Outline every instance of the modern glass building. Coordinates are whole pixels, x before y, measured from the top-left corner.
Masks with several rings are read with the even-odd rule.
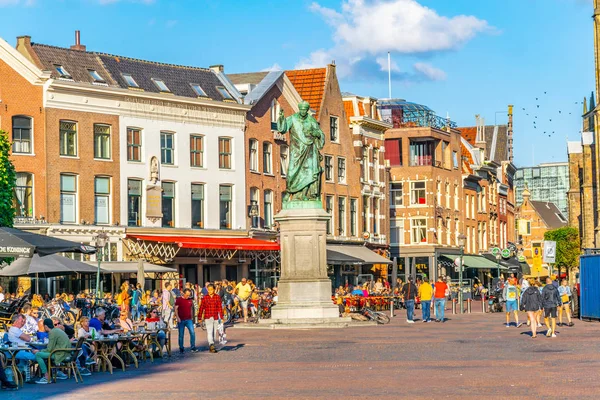
[[[531,200],[542,201],[548,201],[554,203],[568,220],[568,214],[567,193],[569,189],[569,171],[567,162],[559,162],[555,163],[544,163],[537,166],[531,167],[518,168],[514,180],[516,200],[517,206],[523,202],[522,193],[526,184],[531,194]]]

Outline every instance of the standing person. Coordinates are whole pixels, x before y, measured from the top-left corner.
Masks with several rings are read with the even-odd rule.
[[[538,311],[542,308],[542,296],[539,290],[535,285],[532,284],[527,286],[527,289],[522,293],[521,300],[521,308],[527,312],[528,317],[528,321],[531,321],[530,327],[531,325],[532,338],[537,338],[537,330],[536,315]]]
[[[201,293],[204,297],[205,296],[208,294],[208,289],[207,289],[211,282],[210,281],[206,281],[208,282],[205,282],[205,286],[202,288]]]
[[[522,325],[519,321],[518,312],[518,308],[519,290],[516,284],[516,279],[510,278],[505,285],[503,292],[503,296],[506,301],[506,328],[510,327],[510,314],[514,312],[515,321],[517,329]]]
[[[42,378],[36,381],[37,384],[48,384],[50,381],[50,377],[45,360],[49,359],[52,352],[56,349],[67,349],[72,347],[70,340],[66,333],[61,329],[55,326],[54,322],[50,319],[45,319],[43,323],[44,330],[49,333],[49,342],[47,347],[44,351],[40,351],[35,354],[35,357],[42,375]],[[52,354],[52,361],[56,364],[60,363],[69,355],[64,352],[58,352]],[[60,371],[57,371],[57,379],[67,379],[66,375]]]
[[[137,283],[135,288],[132,293],[131,300],[131,313],[132,319],[137,322],[140,318],[140,314],[141,300],[142,294],[141,283]]]
[[[207,288],[208,294],[203,297],[200,305],[199,316],[201,321],[205,322],[205,324],[210,353],[215,353],[217,352],[214,345],[215,338],[217,334],[218,324],[222,317],[222,301],[219,295],[215,293],[215,285],[209,284]]]
[[[419,297],[421,302],[422,314],[423,323],[431,321],[430,316],[431,301],[433,294],[433,287],[429,282],[428,278],[424,277],[423,282],[419,287],[418,292]]]
[[[547,276],[546,281],[546,287],[545,285],[542,291],[542,295],[544,312],[544,319],[546,326],[548,329],[546,333],[546,337],[556,337],[556,327],[557,307],[561,305],[561,301],[560,297],[558,293],[558,289],[554,286],[551,278]]]
[[[448,286],[441,276],[440,276],[434,286],[434,307],[436,322],[445,322],[445,304],[448,291]]]
[[[170,282],[166,282],[162,295],[162,316],[169,329],[173,329],[173,308],[175,304],[175,296],[171,290],[172,286]]]
[[[562,304],[558,308],[559,326],[563,326],[563,310],[566,314],[568,322],[567,326],[571,327],[574,325],[571,319],[571,311],[570,306],[572,294],[571,289],[568,285],[567,279],[562,279],[560,287],[559,285],[558,290],[561,300]]]
[[[241,282],[236,285],[235,289],[235,293],[239,302],[240,306],[242,307],[243,313],[244,322],[248,322],[248,302],[250,298],[252,291],[252,286],[248,283],[246,278],[242,278]]]
[[[184,354],[184,342],[185,328],[187,328],[190,335],[190,340],[191,352],[196,353],[197,351],[195,343],[195,334],[193,320],[194,305],[193,304],[192,290],[190,288],[186,288],[183,293],[183,296],[176,299],[175,304],[175,314],[178,324],[179,336],[178,334],[179,349],[180,353]]]
[[[403,286],[402,291],[407,312],[407,323],[414,323],[414,314],[415,298],[417,293],[417,289],[413,282],[413,278],[409,276],[407,283]]]

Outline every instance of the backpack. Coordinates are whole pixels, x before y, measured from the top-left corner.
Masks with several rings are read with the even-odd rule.
[[[173,292],[171,291],[169,291],[169,304],[170,308],[173,308],[175,304],[175,296]]]

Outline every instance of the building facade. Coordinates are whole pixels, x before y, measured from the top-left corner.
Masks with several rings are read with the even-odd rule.
[[[532,199],[538,201],[546,201],[554,203],[560,209],[562,214],[568,217],[568,198],[567,193],[569,190],[569,166],[568,162],[558,162],[554,163],[543,163],[533,167],[528,167],[518,168],[515,177],[516,203],[520,205],[523,201],[522,193],[526,186],[529,191]]]

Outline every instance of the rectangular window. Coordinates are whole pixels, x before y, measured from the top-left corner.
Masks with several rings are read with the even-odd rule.
[[[231,225],[232,193],[232,186],[220,185],[219,187],[220,209],[220,229],[231,229]]]
[[[264,193],[264,228],[271,228],[273,224],[273,192],[270,190],[266,190]]]
[[[162,222],[162,227],[175,227],[175,222],[174,218],[175,216],[175,182],[162,182],[162,215],[163,213]]]
[[[77,177],[74,175],[65,175],[61,174],[60,177],[61,203],[60,217],[61,223],[77,223]]]
[[[444,141],[442,141],[441,144],[441,164],[443,168],[447,168],[447,163],[448,161],[446,155],[447,148],[449,144],[448,142]]]
[[[390,228],[390,244],[393,245],[404,245],[404,220],[399,220],[397,221],[392,223],[392,226]]]
[[[233,100],[233,98],[229,92],[223,87],[217,87],[217,89],[225,101],[226,100]]]
[[[160,133],[161,155],[161,163],[167,165],[174,165],[174,133],[162,132]]]
[[[454,206],[455,210],[459,210],[459,192],[458,185],[455,185],[454,188]]]
[[[158,89],[162,92],[170,92],[170,89],[168,88],[163,80],[152,78],[152,80]]]
[[[364,232],[368,232],[370,231],[369,222],[370,220],[369,216],[370,212],[370,197],[368,196],[363,196],[363,221],[362,219],[363,225],[363,230]]]
[[[332,156],[328,156],[326,155],[324,160],[325,162],[325,180],[329,182],[333,182],[333,158]]]
[[[91,78],[97,83],[105,83],[105,81],[96,70],[88,70],[88,72]]]
[[[265,142],[263,144],[263,172],[266,174],[271,174],[272,172],[272,147],[271,143]]]
[[[432,166],[434,163],[434,141],[415,141],[410,141],[410,166]]]
[[[357,223],[358,223],[357,219],[358,201],[357,199],[350,199],[350,235],[354,237],[358,235]]]
[[[287,174],[288,167],[289,163],[289,147],[286,145],[281,145],[280,148],[280,168],[281,176],[286,176]]]
[[[75,122],[65,121],[59,121],[60,129],[59,139],[60,143],[60,155],[65,156],[77,156],[77,125]]]
[[[251,228],[258,228],[260,227],[259,198],[259,189],[253,186],[250,190],[250,208],[249,213],[251,217]]]
[[[330,235],[332,234],[333,218],[333,209],[334,205],[333,204],[334,200],[333,196],[326,196],[326,211],[331,217],[327,222],[327,234]]]
[[[338,197],[338,230],[339,236],[346,236],[346,198],[342,197]]]
[[[34,217],[33,206],[33,174],[22,172],[17,172],[16,175],[13,197],[13,207],[15,210],[15,217]]]
[[[19,153],[32,154],[31,138],[32,140],[32,119],[28,117],[12,117],[12,138],[13,142],[12,145],[12,153]]]
[[[142,143],[141,130],[133,128],[127,128],[127,157],[128,161],[132,161],[141,162],[141,149]]]
[[[127,86],[135,88],[139,88],[139,86],[131,74],[122,74],[123,79],[124,79]]]
[[[453,158],[453,167],[454,169],[458,169],[459,168],[458,153],[455,151],[454,150],[452,154]]]
[[[250,171],[254,171],[257,172],[259,168],[258,163],[258,141],[252,138],[249,142],[249,165]]]
[[[142,181],[134,179],[128,179],[128,226],[141,226],[142,214]]]
[[[207,97],[207,95],[199,84],[192,83],[190,84],[193,90],[198,97]]]
[[[111,155],[110,146],[111,146],[110,135],[110,126],[106,125],[94,124],[94,157],[98,159],[110,159]]]
[[[60,77],[61,78],[68,79],[72,79],[71,75],[69,74],[65,68],[61,65],[55,65],[55,68],[58,73],[59,73]]]
[[[346,160],[343,158],[338,158],[338,182],[341,183],[345,183],[346,181]]]
[[[277,123],[279,116],[280,109],[281,109],[277,99],[273,98],[271,105],[270,113],[271,117],[271,130],[277,130]]]
[[[204,167],[203,159],[204,137],[200,135],[190,135],[190,163],[191,167]]]
[[[390,162],[390,166],[402,166],[402,139],[385,139],[385,153],[386,157]]]
[[[378,234],[379,232],[379,199],[374,198],[373,201],[373,233]]]
[[[95,177],[95,224],[110,224],[110,178],[106,177]]]
[[[339,141],[339,125],[338,121],[339,121],[338,117],[332,116],[330,116],[330,138],[331,142],[338,143]]]
[[[426,218],[412,218],[411,221],[411,243],[416,244],[427,243],[427,223]]]
[[[219,137],[219,168],[224,169],[231,169],[231,138]]]
[[[192,229],[204,229],[204,184],[191,184],[191,203],[192,211],[191,209],[192,219]]]
[[[390,191],[391,203],[392,206],[402,206],[403,204],[403,183],[391,183]]]
[[[373,150],[373,169],[372,176],[374,183],[378,183],[380,178],[379,169],[379,149],[375,148]]]
[[[426,182],[422,181],[416,182],[410,182],[411,192],[411,205],[421,205],[426,204]]]

